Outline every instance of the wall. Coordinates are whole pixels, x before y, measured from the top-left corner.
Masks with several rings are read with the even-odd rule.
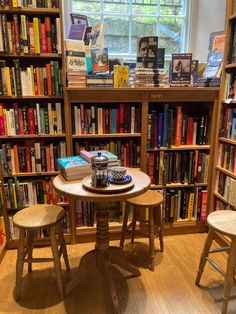
[[[226,5],[226,0],[192,0],[192,16],[190,34],[189,51],[193,53],[193,58],[197,59],[201,62],[206,62],[207,58],[208,45],[209,35],[211,32],[224,30],[225,19]]]

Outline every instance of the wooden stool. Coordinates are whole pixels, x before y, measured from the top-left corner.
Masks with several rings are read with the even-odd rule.
[[[28,263],[28,272],[32,272],[32,262],[37,262],[35,263],[53,261],[56,273],[59,288],[62,299],[64,296],[62,280],[62,275],[60,259],[61,254],[63,254],[64,259],[67,271],[70,269],[69,265],[66,245],[61,226],[61,221],[65,215],[65,210],[59,206],[42,204],[44,205],[35,205],[21,210],[14,215],[13,220],[14,224],[20,229],[17,257],[16,270],[16,300],[20,299],[20,292],[22,280],[23,266],[24,263]],[[44,229],[49,228],[53,258],[33,258],[33,231],[40,229]],[[60,249],[58,250],[57,242],[55,232],[57,228],[58,237],[60,244]],[[25,234],[27,239],[27,244],[25,249]]]
[[[163,202],[163,196],[158,191],[150,190],[145,193],[137,197],[126,200],[126,205],[120,243],[120,247],[123,248],[124,244],[125,235],[126,231],[131,233],[131,243],[133,243],[135,234],[149,236],[150,262],[150,269],[154,272],[154,263],[155,253],[154,244],[155,226],[157,226],[157,230],[156,234],[158,234],[160,243],[160,249],[163,253],[164,249],[163,242],[163,233],[162,216],[160,204]],[[133,218],[131,223],[127,226],[130,209],[130,205],[134,205]],[[148,220],[142,218],[141,215],[146,213],[146,208],[148,208]],[[136,232],[136,222],[140,220],[140,230]],[[148,232],[144,231],[147,226]],[[130,232],[129,228],[132,228]]]
[[[206,262],[207,261],[217,270],[225,277],[224,286],[224,298],[223,303],[222,314],[227,313],[228,302],[230,298],[230,294],[234,281],[236,262],[236,212],[229,210],[219,210],[212,213],[208,215],[207,222],[209,226],[209,230],[202,253],[200,260],[198,274],[195,283],[197,285],[199,285],[200,281]],[[211,253],[221,252],[224,251],[228,251],[228,256],[226,274],[208,255]],[[226,236],[230,239],[230,246],[220,247],[210,250],[214,237],[217,233]]]

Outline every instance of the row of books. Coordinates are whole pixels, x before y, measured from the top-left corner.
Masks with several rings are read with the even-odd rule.
[[[60,20],[59,16],[55,18],[49,17],[40,17],[42,18],[13,14],[11,18],[5,14],[0,14],[0,22],[1,26],[0,31],[0,51],[9,53],[18,54],[29,54],[52,53],[56,53],[61,54],[61,43]]]
[[[20,109],[18,103],[14,102],[13,104],[13,108],[6,108],[7,105],[3,103],[0,103],[0,135],[6,135],[11,136],[18,135],[37,134],[41,135],[46,134],[62,134],[65,128],[64,123],[64,117],[61,103],[57,102],[53,103],[42,104],[36,103],[34,107],[23,105]]]
[[[48,204],[69,203],[68,199],[64,196],[57,193],[53,188],[53,177],[46,177],[43,179],[35,179],[24,181],[15,177],[7,180],[7,183],[4,183],[4,189],[6,205],[7,209],[11,210],[20,209],[29,206],[39,204]]]
[[[234,63],[236,62],[236,23],[233,19],[230,24],[231,25],[230,32],[231,32],[230,36],[228,52],[228,60],[227,60],[229,64]]]
[[[62,74],[60,66],[58,61],[50,61],[50,63],[46,63],[44,67],[35,67],[33,64],[27,67],[21,66],[19,60],[12,60],[13,66],[7,66],[6,60],[0,60],[0,95],[9,96],[58,96],[63,95],[63,89]]]
[[[148,154],[148,173],[150,177],[152,184],[159,185],[164,185],[174,183],[185,183],[189,184],[200,183],[205,183],[207,182],[209,166],[209,154],[196,150],[194,151],[174,151],[166,152],[162,151],[158,152],[153,152]]]
[[[223,168],[228,170],[235,174],[236,174],[236,147],[232,145],[220,143],[219,146],[218,161],[218,165]]]
[[[200,187],[196,187],[189,189],[164,189],[162,192],[164,196],[164,202],[162,206],[163,222],[172,222],[184,220],[198,220],[205,221],[207,212],[207,205],[208,191]]]
[[[13,216],[11,215],[8,216],[9,225],[10,239],[13,240],[18,240],[19,238],[19,233],[20,229],[16,226],[13,223]],[[49,238],[50,236],[49,229],[38,229],[33,231],[33,237],[34,239],[38,239]],[[69,217],[69,211],[66,211],[66,216],[62,219],[61,223],[63,232],[66,233],[70,232]]]
[[[236,140],[236,108],[232,108],[224,106],[223,105],[220,117],[220,121],[219,136],[229,138],[233,140]]]
[[[112,74],[104,73],[96,73],[94,74],[87,74],[86,77],[86,86],[89,87],[113,87],[113,76]],[[114,82],[116,81],[114,75]],[[116,87],[115,85],[114,83],[114,87]]]
[[[76,225],[77,227],[88,226],[93,226],[96,222],[96,204],[91,202],[88,202],[76,201]],[[110,202],[109,205],[109,221],[122,222],[122,215],[123,209],[125,205],[124,202],[120,202],[116,201],[118,202]]]
[[[114,107],[105,108],[97,105],[86,105],[82,104],[74,105],[73,109],[73,125],[72,123],[73,134],[104,134],[127,133],[135,133],[140,132],[141,128],[141,110],[140,106],[121,103]]]
[[[217,175],[216,182],[217,191],[232,207],[236,208],[236,180],[230,177],[219,171],[217,171]]]
[[[3,144],[0,149],[0,154],[2,163],[3,171],[4,175],[18,173],[32,173],[51,172],[58,171],[58,166],[56,162],[57,158],[66,156],[66,149],[65,142],[61,141],[57,144],[52,143],[49,145],[45,145],[42,141],[38,142],[26,141],[24,146],[9,143]]]
[[[225,82],[225,99],[236,99],[236,83],[235,74],[233,73],[226,73]]]
[[[140,145],[136,143],[137,142],[132,139],[128,140],[121,140],[109,141],[99,142],[87,142],[75,141],[75,155],[79,155],[81,150],[94,151],[98,151],[105,150],[111,152],[118,157],[122,166],[129,167],[140,167]]]
[[[151,111],[148,115],[148,148],[160,148],[161,146],[166,147],[174,145],[174,146],[187,145],[203,145],[208,143],[209,133],[209,116],[205,114],[201,114],[193,116],[189,114],[183,112],[183,106],[172,107],[168,104],[165,104],[164,107],[163,112],[159,112],[155,110],[151,110]]]
[[[135,68],[130,71],[129,86],[134,88],[141,87],[155,87],[164,86],[168,84],[169,78],[166,74],[164,70],[165,69],[151,69],[139,68]]]
[[[59,0],[0,0],[0,6],[3,7],[22,8],[26,7],[33,8],[59,8]]]

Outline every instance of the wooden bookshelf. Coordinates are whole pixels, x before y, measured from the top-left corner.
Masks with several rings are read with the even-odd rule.
[[[73,114],[73,105],[83,103],[84,106],[94,104],[98,106],[108,106],[121,103],[128,104],[139,104],[141,107],[141,133],[132,134],[128,133],[120,134],[73,134],[72,126],[71,122],[67,135],[68,152],[72,155],[75,153],[74,148],[74,141],[91,141],[102,138],[105,140],[118,139],[123,137],[128,138],[136,137],[140,142],[141,151],[140,162],[140,169],[148,174],[147,153],[162,151],[166,152],[171,151],[206,151],[210,154],[209,163],[209,173],[213,172],[211,170],[214,138],[216,134],[215,122],[218,108],[218,100],[219,88],[173,87],[167,88],[86,88],[76,89],[66,88],[65,93],[65,100],[68,117],[68,121]],[[180,104],[185,108],[194,103],[196,108],[202,107],[208,111],[210,118],[210,132],[209,143],[204,145],[186,145],[155,148],[153,149],[147,148],[148,113],[150,106],[155,106],[157,109],[165,103],[170,103],[174,106]],[[164,234],[172,234],[198,232],[205,232],[207,229],[205,222],[192,220],[183,220],[172,223],[165,223]],[[198,187],[206,188],[210,196],[212,180],[211,175],[209,175],[206,183],[187,184],[175,183],[163,185],[151,185],[151,189],[161,189],[166,188],[170,189],[181,188],[194,188]],[[73,224],[75,228],[72,238],[76,241],[82,242],[95,240],[95,227],[76,227],[75,221]],[[119,234],[122,226],[120,223],[111,223],[110,234],[111,239],[119,238]],[[75,205],[72,205],[72,216],[76,217],[75,210]]]
[[[29,22],[33,24],[33,18],[39,18],[46,26],[46,17],[49,17],[50,25],[55,24],[55,38],[61,37],[62,48],[57,43],[53,43],[49,49],[50,42],[46,36],[46,49],[40,46],[41,53],[31,53],[31,45],[28,53],[23,53],[24,47],[20,45],[20,52],[15,49],[10,52],[0,52],[0,59],[5,61],[8,66],[13,66],[13,60],[19,59],[20,66],[29,67],[32,65],[35,67],[46,67],[46,64],[56,64],[61,70],[61,76],[58,69],[58,81],[61,85],[54,86],[54,92],[49,93],[49,85],[47,85],[48,90],[45,90],[45,84],[49,84],[44,82],[44,86],[41,85],[39,95],[34,90],[33,95],[25,96],[20,95],[6,96],[5,94],[0,96],[0,101],[5,104],[6,111],[13,108],[13,103],[18,103],[20,108],[25,107],[28,117],[28,107],[36,109],[36,103],[39,103],[39,108],[44,107],[45,111],[49,110],[49,103],[51,103],[52,110],[56,112],[56,103],[61,103],[61,116],[62,124],[64,119],[66,119],[65,113],[64,94],[60,90],[61,86],[65,87],[65,69],[63,40],[63,22],[62,1],[59,0],[59,8],[29,8],[25,7],[19,8],[1,8],[1,14],[6,14],[7,21],[12,21],[11,15],[17,15],[19,24],[21,23],[20,15],[25,15],[29,18]],[[59,131],[51,132],[45,131],[38,132],[41,134],[22,134],[22,131],[16,135],[0,135],[1,148],[4,143],[13,144],[20,148],[36,142],[42,143],[39,148],[48,147],[52,142],[54,151],[58,148],[61,141],[66,142],[68,136],[67,131],[69,120],[64,125],[63,132]],[[40,172],[19,172],[8,174],[4,173],[1,180],[7,185],[9,181],[13,182],[17,178],[18,182],[25,184],[29,182],[43,182],[46,186],[47,182],[52,182],[53,177],[57,175],[59,171]],[[17,209],[7,207],[6,199],[4,205],[4,210],[7,238],[7,248],[16,248],[18,240],[12,240],[10,236],[10,225],[8,219],[8,214],[11,215],[15,213]],[[66,240],[68,244],[71,241],[70,234],[66,234]],[[57,28],[56,22],[56,18],[60,18],[60,28]],[[64,203],[60,202],[59,204],[64,207],[69,207],[69,203]],[[46,245],[39,239],[37,245]],[[42,39],[39,31],[39,41],[43,40]],[[4,187],[1,185],[2,192],[4,193]],[[56,30],[59,31],[56,37]],[[5,134],[12,134],[10,131]],[[36,50],[36,42],[35,40],[35,52]],[[51,71],[56,71],[54,67]],[[47,80],[51,77],[47,75]],[[34,123],[35,121],[35,111],[34,113]],[[50,84],[54,84],[52,80]],[[53,112],[52,119],[55,114]],[[47,166],[46,170],[50,169]],[[48,53],[42,51],[49,51]],[[59,108],[57,112],[60,112]]]
[[[233,120],[231,120],[224,114],[228,111],[236,109],[236,100],[231,95],[227,87],[231,76],[235,76],[236,72],[235,54],[234,50],[236,46],[234,30],[236,17],[236,10],[235,1],[231,0],[227,0],[227,7],[225,25],[226,40],[222,74],[222,79],[219,97],[219,104],[216,116],[216,135],[214,139],[214,156],[213,161],[212,184],[212,192],[210,200],[210,212],[219,209],[236,209],[236,204],[229,204],[227,200],[219,193],[219,189],[225,191],[229,187],[223,182],[218,182],[222,180],[222,176],[231,180],[236,180],[236,173],[226,169],[222,166],[223,162],[223,158],[226,158],[226,148],[224,147],[230,147],[231,152],[227,154],[227,158],[233,162],[235,158],[232,154],[232,152],[235,148],[236,142],[232,133],[226,136],[228,137],[222,136],[222,126],[224,127],[224,131],[228,131]],[[221,156],[221,160],[219,160],[219,156]]]

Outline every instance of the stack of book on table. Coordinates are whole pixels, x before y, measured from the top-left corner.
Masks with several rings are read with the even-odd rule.
[[[90,162],[92,157],[97,155],[98,152],[100,152],[102,156],[104,156],[108,158],[108,168],[110,168],[116,166],[120,166],[120,161],[116,155],[110,152],[105,150],[89,151],[85,150],[81,150],[80,152],[80,156],[86,160],[86,161]]]
[[[64,178],[69,181],[72,180],[78,180],[82,179],[87,176],[90,175],[90,166],[88,162],[80,156],[70,156],[68,157],[59,158],[57,159],[58,167],[59,169]]]

